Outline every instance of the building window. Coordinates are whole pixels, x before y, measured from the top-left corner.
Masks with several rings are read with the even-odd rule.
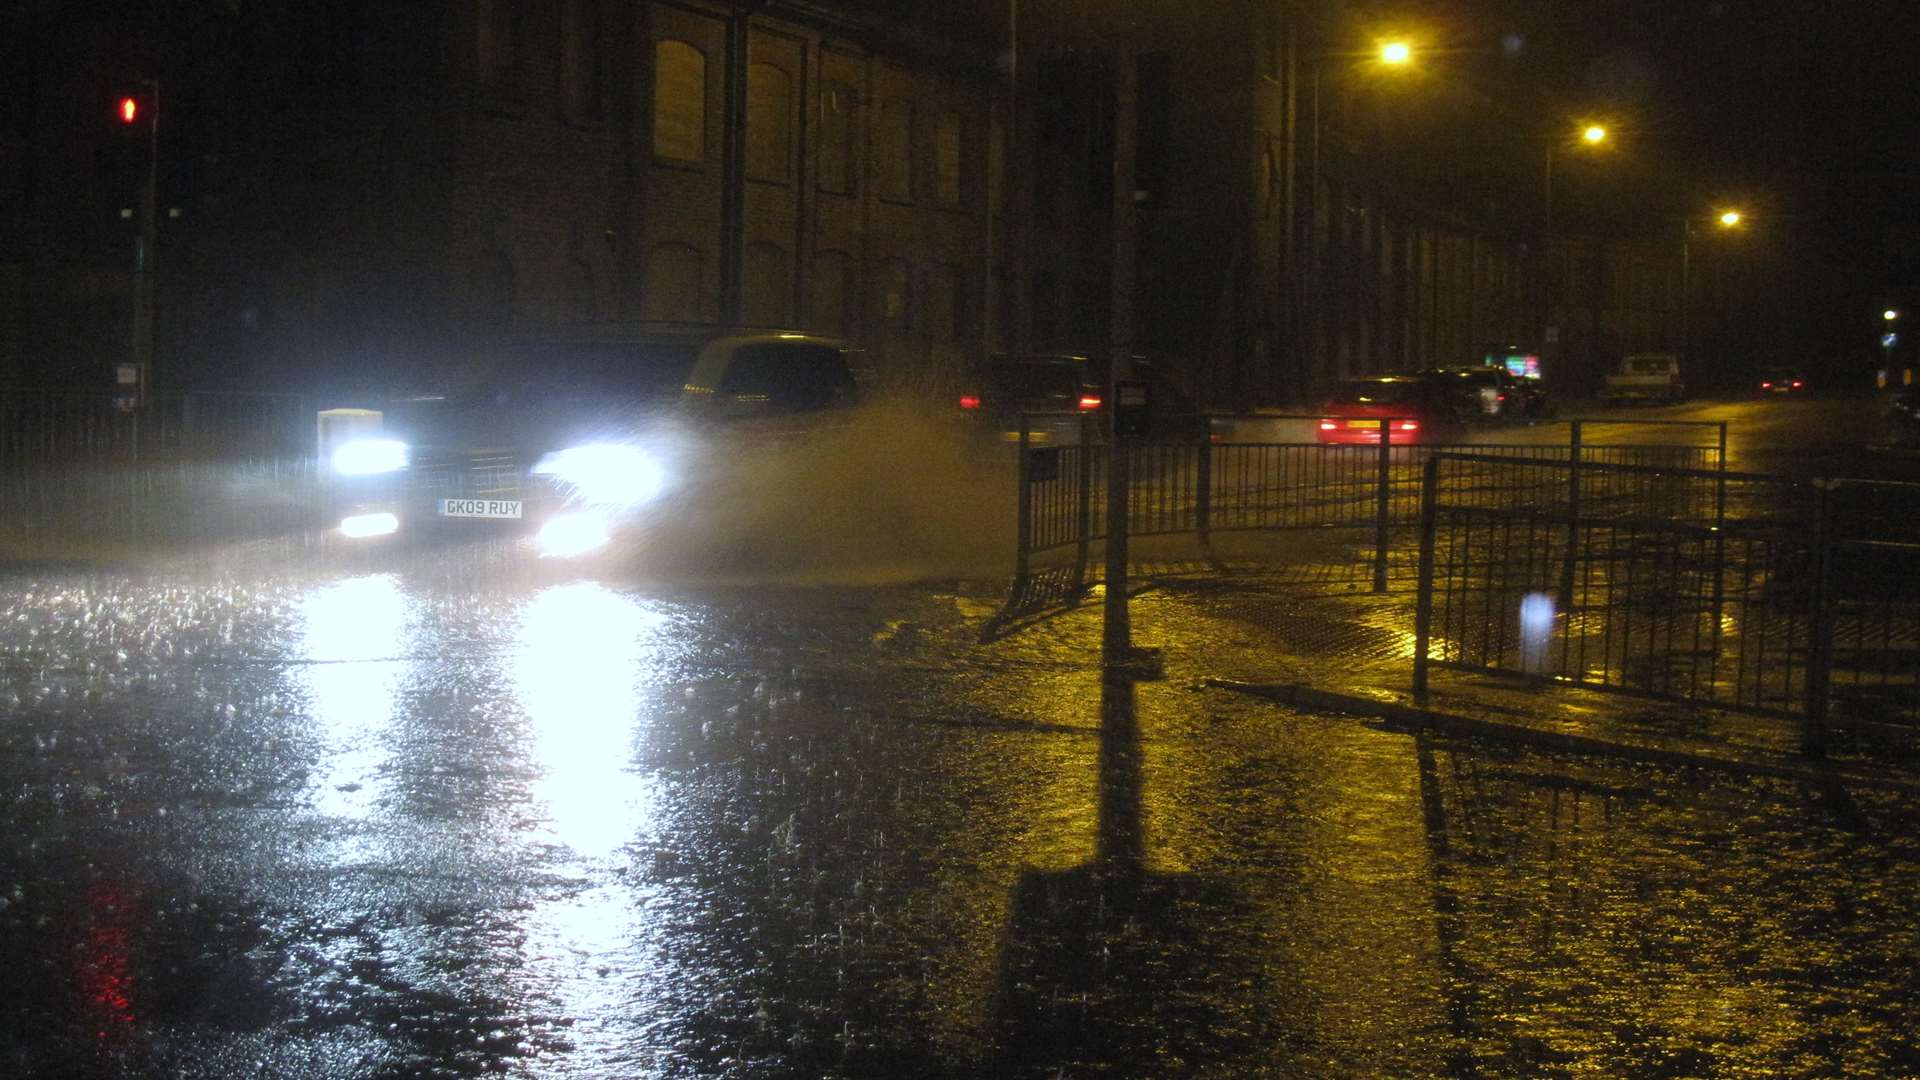
[[[702,313],[703,259],[699,250],[683,243],[663,243],[654,247],[648,256],[644,273],[641,308],[642,318],[649,321],[700,322]]]
[[[749,65],[747,83],[747,176],[757,180],[786,182],[790,177],[792,137],[792,79],[784,69],[769,63],[757,62]]]
[[[913,104],[903,99],[889,99],[883,103],[876,135],[875,164],[878,175],[879,197],[898,202],[911,202],[913,194],[912,130],[913,122]]]
[[[510,97],[517,93],[520,51],[525,29],[524,0],[477,0],[477,63],[481,91],[496,97]]]
[[[937,119],[934,132],[934,197],[939,204],[958,207],[962,201],[962,164],[964,125],[960,114],[945,111]]]
[[[822,85],[819,94],[820,119],[819,124],[818,180],[820,190],[841,194],[854,194],[858,172],[857,122],[856,103],[853,89],[842,83],[829,82]]]
[[[822,251],[815,254],[810,282],[812,291],[810,310],[811,327],[821,333],[844,337],[848,335],[851,325],[849,306],[852,294],[852,260],[847,253],[840,251]]]
[[[772,243],[758,242],[746,246],[742,265],[742,319],[748,326],[783,327],[791,324],[791,283],[788,253],[782,248]]]
[[[913,340],[915,316],[911,265],[902,257],[889,257],[878,262],[874,268],[869,299],[872,305],[869,325],[877,342],[878,358],[883,371],[896,375],[907,373],[916,351]]]
[[[700,50],[684,41],[664,39],[655,45],[655,85],[653,119],[653,144],[655,157],[671,160],[697,162],[705,160],[707,97],[706,57]]]
[[[563,98],[568,118],[578,120],[598,119],[602,115],[604,99],[604,76],[602,60],[600,6],[597,0],[568,0],[563,13]]]

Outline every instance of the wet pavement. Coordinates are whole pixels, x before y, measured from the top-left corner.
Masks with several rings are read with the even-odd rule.
[[[1149,590],[1134,603],[1138,637],[1165,649],[1164,681],[1102,681],[1096,605],[1057,614],[983,645],[998,582],[691,586],[539,572],[495,550],[454,557],[324,567],[16,573],[0,589],[0,1071],[13,1076],[301,1077],[1484,1076],[1898,1076],[1919,1073],[1920,892],[1914,797],[1880,788],[1814,784],[1389,731],[1358,719],[1282,708],[1205,685],[1275,655],[1321,651],[1330,665],[1389,660],[1402,643],[1388,630],[1329,645],[1290,618],[1265,624],[1204,595]]]

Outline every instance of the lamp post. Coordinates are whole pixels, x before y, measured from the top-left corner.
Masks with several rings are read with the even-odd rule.
[[[1553,184],[1556,153],[1566,140],[1555,138],[1546,140],[1543,192],[1542,234],[1539,246],[1542,270],[1538,293],[1540,309],[1537,318],[1542,338],[1546,337],[1554,316],[1553,273],[1551,250],[1551,240],[1553,229]],[[1611,134],[1604,125],[1590,123],[1582,127],[1573,146],[1577,148],[1596,148],[1608,143]],[[1543,339],[1538,346],[1544,350],[1546,343]]]
[[[1553,184],[1555,153],[1561,143],[1557,139],[1547,141],[1543,192],[1544,216],[1547,234],[1551,234],[1553,215]],[[1610,134],[1607,128],[1598,124],[1589,124],[1582,128],[1577,146],[1598,147],[1608,142]]]
[[[1352,57],[1350,53],[1322,53],[1315,56],[1311,68],[1311,149],[1312,197],[1316,200],[1320,169],[1321,124],[1322,120],[1321,95],[1324,61],[1331,57]],[[1410,66],[1414,57],[1414,47],[1407,41],[1400,39],[1388,39],[1380,42],[1373,56],[1379,66],[1389,69],[1402,69]]]
[[[1881,343],[1883,351],[1883,366],[1878,380],[1879,388],[1886,388],[1892,377],[1892,359],[1898,340],[1898,334],[1894,326],[1900,314],[1896,309],[1888,308],[1882,314],[1885,327],[1881,336]]]
[[[1417,55],[1416,47],[1406,39],[1389,38],[1378,41],[1374,52],[1321,51],[1310,54],[1311,62],[1308,69],[1310,90],[1310,155],[1304,218],[1300,223],[1301,248],[1298,257],[1299,280],[1312,282],[1312,292],[1317,300],[1323,276],[1313,264],[1320,241],[1317,224],[1322,174],[1322,87],[1324,68],[1329,59],[1360,60],[1370,56],[1372,66],[1391,71],[1405,70],[1411,67]],[[1308,360],[1318,342],[1310,313],[1295,318],[1295,368],[1304,378],[1308,369]],[[1303,306],[1315,311],[1320,306],[1316,303]]]
[[[1722,231],[1738,228],[1745,219],[1739,210],[1727,209],[1706,219],[1697,219],[1691,216],[1683,218],[1682,271],[1680,286],[1680,354],[1682,361],[1690,363],[1690,250],[1696,224],[1701,221],[1711,221]]]

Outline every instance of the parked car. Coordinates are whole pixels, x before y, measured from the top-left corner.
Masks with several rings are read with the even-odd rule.
[[[402,532],[438,530],[471,535],[487,529],[530,532],[542,555],[569,556],[595,551],[676,499],[698,496],[703,468],[740,443],[802,436],[843,421],[859,398],[846,342],[803,334],[756,332],[715,333],[680,342],[599,343],[591,348],[558,348],[551,343],[519,351],[523,362],[539,355],[547,361],[483,383],[386,401],[380,407],[323,411],[320,418],[322,457],[329,463],[332,518],[340,535],[357,541]]]
[[[1477,394],[1471,397],[1463,393],[1460,383],[1449,376],[1424,373],[1378,375],[1346,380],[1338,384],[1323,403],[1316,431],[1319,443],[1379,445],[1382,419],[1389,420],[1389,444],[1442,443],[1456,440],[1462,432],[1464,414],[1478,406]]]
[[[1762,373],[1758,388],[1761,396],[1800,395],[1806,393],[1806,380],[1804,374],[1796,369],[1780,368],[1773,368]]]
[[[1467,366],[1456,368],[1434,370],[1431,374],[1452,386],[1471,404],[1469,414],[1484,419],[1510,421],[1540,418],[1550,413],[1547,395],[1537,381],[1516,377],[1503,367],[1485,366]]]
[[[1602,398],[1613,403],[1674,403],[1683,400],[1685,393],[1679,357],[1667,354],[1638,354],[1625,357],[1616,372],[1606,375]]]

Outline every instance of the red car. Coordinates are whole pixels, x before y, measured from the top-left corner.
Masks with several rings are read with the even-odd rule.
[[[1445,380],[1422,375],[1378,375],[1347,380],[1337,385],[1323,405],[1316,429],[1320,444],[1379,445],[1382,419],[1390,421],[1389,444],[1451,442],[1459,432],[1463,409],[1479,405],[1477,400],[1469,402]]]

